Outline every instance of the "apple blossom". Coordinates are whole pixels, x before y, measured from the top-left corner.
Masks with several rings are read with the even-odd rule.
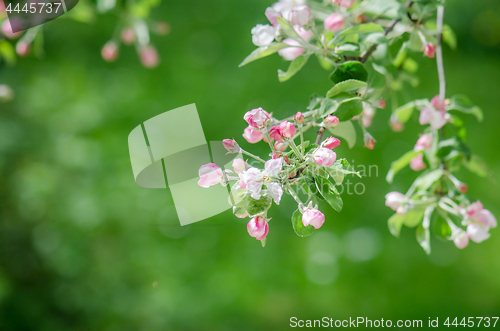
[[[264,138],[264,134],[260,131],[250,126],[249,126],[244,130],[243,137],[250,143],[256,143],[260,141]]]
[[[304,124],[304,115],[300,112],[298,112],[294,115],[294,119],[296,123],[302,125],[300,124]]]
[[[30,48],[30,43],[21,39],[16,45],[16,53],[20,56],[22,57],[27,56],[30,51],[31,47]]]
[[[325,221],[325,217],[323,213],[317,209],[314,209],[308,208],[303,212],[302,217],[302,222],[305,227],[312,225],[315,229],[319,229],[324,223]]]
[[[490,233],[489,232],[490,227],[484,224],[480,223],[472,223],[467,226],[467,235],[470,239],[471,240],[477,243],[480,243],[486,240],[490,237]]]
[[[271,118],[268,112],[267,112],[261,108],[257,108],[250,111],[249,111],[244,115],[244,119],[249,125],[250,126],[256,129],[260,129],[266,126],[270,119]]]
[[[373,150],[375,145],[375,141],[373,137],[367,132],[365,132],[364,137],[364,147],[369,148],[367,149]]]
[[[127,27],[123,29],[121,33],[121,39],[124,44],[129,45],[133,44],[136,38],[134,30],[130,27]]]
[[[324,124],[329,126],[333,128],[334,127],[336,127],[339,123],[339,118],[335,117],[337,116],[328,115],[324,120]]]
[[[285,138],[291,138],[295,135],[296,131],[296,129],[293,123],[286,121],[284,121],[280,123],[279,128],[279,133]]]
[[[432,146],[433,140],[432,135],[428,134],[424,134],[418,139],[416,144],[414,147],[414,151],[416,152],[430,149]]]
[[[344,25],[344,20],[341,14],[334,13],[327,17],[324,22],[324,26],[326,30],[331,30],[329,31],[336,32],[342,30],[342,29]]]
[[[308,25],[310,20],[311,20],[311,14],[310,9],[308,6],[304,5],[300,5],[292,8],[289,15],[289,22],[294,25],[304,26]]]
[[[268,7],[265,12],[265,15],[269,21],[273,26],[277,26],[278,25],[278,21],[277,18],[281,16],[281,13],[276,10],[276,9],[272,7]]]
[[[295,24],[294,29],[297,33],[304,41],[309,42],[311,39],[313,35],[313,34],[312,30],[307,30],[303,27],[296,25]]]
[[[273,126],[269,131],[269,135],[270,137],[278,142],[283,142],[283,137],[280,131],[279,126]]]
[[[328,137],[325,141],[322,146],[329,149],[333,149],[337,147],[341,144],[341,142],[338,138],[332,137]]]
[[[431,101],[431,105],[437,110],[443,110],[444,112],[446,105],[446,101],[441,99],[439,95],[436,95]]]
[[[432,129],[439,129],[443,127],[448,121],[451,116],[443,110],[436,110],[432,108],[423,108],[420,113],[419,122],[421,125],[430,124]]]
[[[234,159],[232,164],[234,171],[236,174],[240,174],[241,173],[247,169],[248,165],[243,159],[237,158],[235,159]]]
[[[404,129],[404,125],[395,114],[392,114],[390,118],[389,124],[391,128],[394,132],[400,132]]]
[[[288,143],[282,142],[276,142],[274,146],[277,151],[284,152],[288,147]]]
[[[249,221],[247,225],[247,230],[250,235],[258,240],[262,240],[263,239],[267,236],[269,229],[269,227],[266,218],[261,216],[256,216]]]
[[[321,147],[316,150],[313,154],[314,161],[319,165],[328,166],[333,165],[336,160],[336,153],[331,150],[327,148]]]
[[[151,69],[157,67],[160,61],[160,59],[157,51],[155,47],[151,45],[150,45],[142,47],[139,51],[139,54],[140,60],[142,64],[145,68]]]
[[[273,41],[275,36],[275,28],[270,25],[266,25],[258,24],[251,30],[252,36],[252,42],[257,46],[266,46],[270,45]]]
[[[305,52],[305,49],[300,47],[302,45],[294,39],[288,38],[282,41],[284,43],[295,47],[289,47],[282,49],[278,51],[278,54],[288,61],[292,61],[294,60]]]
[[[473,222],[485,224],[489,227],[494,228],[497,226],[497,221],[494,215],[488,210],[484,209],[482,203],[479,201],[471,204],[466,208],[467,215]]]
[[[387,194],[386,194],[385,198],[386,200],[385,205],[391,208],[392,210],[397,211],[400,207],[408,202],[408,198],[403,194],[398,192],[391,192]]]
[[[277,176],[281,172],[283,159],[281,157],[276,159],[272,159],[265,162],[265,169],[262,171],[254,167],[252,167],[245,171],[239,174],[239,177],[243,182],[247,190],[250,192],[253,199],[259,200],[262,195],[262,186],[266,185],[269,193],[274,200],[276,204],[279,204],[283,193],[283,190],[279,184],[275,182],[272,182],[272,178]]]
[[[198,181],[198,185],[205,188],[221,183],[223,178],[223,173],[220,167],[213,163],[208,163],[200,167],[199,172],[200,180]]]
[[[426,164],[423,161],[423,154],[420,154],[416,156],[410,161],[410,168],[415,171],[419,171],[424,169],[426,168]]]
[[[461,230],[458,230],[454,236],[453,241],[457,248],[462,249],[468,246],[469,242],[469,238],[466,232],[460,229]]]
[[[118,46],[114,41],[110,41],[105,44],[103,48],[102,47],[101,55],[104,60],[108,62],[112,62],[115,61],[118,56]]]
[[[237,142],[233,139],[225,139],[222,141],[223,145],[229,153],[238,153],[242,150],[241,149]]]
[[[436,46],[434,45],[435,44],[429,43],[425,46],[424,55],[430,58],[434,58],[435,56]]]
[[[345,8],[348,8],[352,6],[355,2],[355,0],[332,0],[333,3]]]

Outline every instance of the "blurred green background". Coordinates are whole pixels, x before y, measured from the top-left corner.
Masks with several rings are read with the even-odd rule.
[[[387,124],[391,110],[379,110],[370,131],[378,142],[373,152],[363,148],[360,141],[352,151],[342,145],[337,153],[357,165],[378,165],[379,175],[352,181],[365,183],[364,195],[344,195],[345,206],[341,214],[320,205],[328,218],[324,226],[311,237],[301,239],[294,234],[289,218],[295,208],[289,196],[269,215],[273,217],[266,248],[247,234],[246,221],[237,219],[229,211],[194,225],[179,227],[169,190],[144,189],[135,184],[129,160],[127,134],[141,122],[163,112],[187,104],[196,103],[208,141],[234,137],[247,149],[264,156],[266,145],[250,145],[241,138],[244,111],[260,106],[281,118],[306,108],[310,93],[324,94],[331,85],[327,73],[313,60],[294,79],[282,84],[277,81],[277,68],[285,69],[288,65],[276,55],[238,69],[239,62],[254,49],[249,31],[256,23],[265,23],[264,10],[272,1],[185,1],[164,1],[153,17],[168,21],[173,29],[169,36],[153,38],[163,59],[155,71],[142,68],[132,47],[122,47],[119,59],[110,65],[100,58],[100,48],[110,37],[117,20],[114,16],[103,16],[91,25],[60,18],[45,25],[46,59],[40,60],[33,57],[20,60],[17,66],[1,68],[0,82],[10,84],[17,94],[12,102],[0,105],[0,330],[288,330],[290,317],[310,319],[328,316],[337,319],[362,316],[374,319],[418,319],[500,315],[500,233],[495,228],[490,239],[479,245],[473,243],[463,251],[434,237],[432,256],[427,256],[416,242],[414,230],[405,228],[400,239],[391,236],[385,224],[392,211],[384,205],[384,195],[391,190],[406,191],[416,174],[408,169],[401,173],[392,187],[383,180],[392,161],[411,148],[422,128],[414,118],[403,133],[392,133]],[[500,4],[497,0],[459,1],[447,2],[445,18],[458,35],[458,50],[444,49],[449,95],[464,93],[485,110],[485,121],[480,124],[468,116],[468,144],[489,163],[497,183],[500,179],[498,92],[500,85]],[[500,189],[494,182],[463,171],[459,177],[469,184],[469,197],[480,200],[499,218]],[[405,91],[406,99],[433,97],[438,91],[435,61],[419,58],[421,84],[417,89]]]

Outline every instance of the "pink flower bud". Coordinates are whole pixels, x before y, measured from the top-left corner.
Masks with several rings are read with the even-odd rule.
[[[153,31],[157,34],[162,35],[166,35],[170,33],[171,29],[170,24],[164,21],[160,21],[162,22],[157,22],[157,23],[153,25]]]
[[[367,149],[373,150],[375,145],[375,141],[373,137],[367,131],[364,135],[364,147],[369,148]]]
[[[431,104],[436,110],[440,110],[444,111],[446,106],[446,104],[445,100],[442,100],[439,95],[437,95],[431,100]]]
[[[249,126],[244,130],[243,137],[250,143],[256,143],[260,141],[264,138],[264,134],[260,131],[255,129],[250,126]]]
[[[325,124],[331,127],[335,127],[339,124],[339,120],[336,116],[328,115],[324,120],[324,124]]]
[[[234,159],[232,164],[235,173],[239,174],[246,170],[248,166],[248,164],[242,159],[236,158],[238,159]]]
[[[1,28],[0,28],[3,35],[9,39],[13,39],[18,38],[21,34],[22,36],[22,31],[17,32],[13,32],[10,21],[10,19],[5,19],[2,23]],[[12,21],[15,22],[15,18],[12,18]]]
[[[453,241],[457,248],[462,249],[468,246],[469,242],[469,237],[468,237],[466,232],[462,230],[459,230],[455,235]]]
[[[355,2],[355,0],[332,0],[333,3],[345,8],[348,8],[352,6]]]
[[[458,185],[458,189],[462,194],[466,194],[468,190],[468,188],[467,184],[463,183],[460,183],[459,187]]]
[[[278,22],[277,18],[282,16],[281,15],[281,14],[272,7],[268,7],[265,12],[265,14],[270,23],[274,26],[278,26]]]
[[[410,161],[410,168],[415,171],[419,171],[424,169],[426,168],[426,164],[423,161],[423,155],[421,154],[419,154]]]
[[[364,127],[367,128],[371,126],[373,122],[373,117],[369,116],[363,116],[362,118],[362,122]]]
[[[406,204],[408,200],[406,196],[404,194],[397,192],[389,192],[385,197],[386,200],[385,205],[391,208],[392,210],[397,211],[402,205]]]
[[[404,124],[398,119],[397,115],[393,114],[390,119],[389,124],[392,130],[396,132],[401,132],[404,128]]]
[[[281,122],[279,126],[279,131],[282,136],[286,138],[291,138],[295,135],[296,131],[296,129],[293,123],[286,121],[282,122]]]
[[[295,122],[298,124],[304,124],[304,116],[301,112],[297,112],[297,113],[294,117]]]
[[[229,153],[238,153],[242,150],[241,149],[238,144],[234,139],[224,139],[222,142],[224,147],[228,150]]]
[[[260,216],[256,216],[249,221],[247,225],[247,230],[250,235],[258,240],[262,240],[263,239],[267,236],[269,229],[269,227],[267,221],[264,217]]]
[[[256,129],[260,129],[266,126],[269,121],[271,118],[268,112],[267,112],[261,108],[257,108],[247,112],[244,116],[244,120],[252,127]]]
[[[325,221],[325,217],[323,213],[316,209],[312,209],[308,208],[304,212],[302,216],[302,222],[305,227],[312,225],[315,229],[319,229],[324,223]]]
[[[284,142],[276,142],[274,146],[277,151],[283,152],[288,148],[288,144]]]
[[[331,30],[329,31],[336,32],[342,30],[342,29],[344,25],[344,20],[342,16],[342,15],[335,13],[327,17],[324,22],[324,26],[326,30]]]
[[[327,148],[321,147],[316,150],[313,154],[314,161],[319,165],[328,166],[333,165],[336,160],[336,153],[331,150]]]
[[[133,44],[135,40],[135,33],[133,29],[129,27],[125,28],[124,28],[121,33],[121,39],[124,44],[129,45]]]
[[[450,119],[450,115],[446,111],[442,110],[436,110],[432,108],[423,108],[420,113],[419,119],[419,123],[422,125],[426,124],[430,124],[431,128],[435,129],[439,129],[443,127],[448,121]]]
[[[149,45],[141,48],[139,52],[140,61],[145,68],[151,69],[157,67],[160,61],[159,55],[155,47],[151,45]]]
[[[341,144],[341,142],[338,138],[332,137],[328,137],[323,144],[323,147],[330,149],[333,149],[337,147]]]
[[[386,107],[386,103],[382,98],[379,102],[379,108],[384,108]]]
[[[20,40],[16,45],[16,53],[21,57],[27,56],[30,51],[31,48],[29,43],[23,40]]]
[[[308,6],[304,5],[300,5],[292,8],[289,15],[289,20],[292,25],[306,26],[309,22],[311,18],[311,14],[310,9]]]
[[[430,149],[432,146],[433,140],[432,135],[428,134],[424,134],[418,139],[416,144],[414,147],[414,151],[416,152]]]
[[[283,142],[283,138],[280,132],[279,127],[280,126],[273,126],[269,131],[269,136],[273,139],[278,142]]]
[[[295,27],[294,25],[294,29],[301,38],[307,42],[309,42],[313,35],[313,33],[311,30],[307,30],[304,28],[300,26],[296,25]]]
[[[257,46],[266,46],[270,45],[273,41],[275,37],[275,29],[273,26],[267,25],[258,24],[251,30],[252,36],[252,42]]]
[[[273,159],[277,159],[282,157],[289,166],[290,164],[289,158],[285,155],[283,155],[279,153],[274,152],[276,153],[273,153],[272,158]]]
[[[115,42],[111,41],[110,41],[105,44],[103,48],[102,47],[101,55],[104,60],[108,62],[112,62],[115,61],[118,56],[118,46]]]
[[[223,175],[222,171],[220,167],[213,163],[209,163],[200,167],[199,172],[200,180],[198,181],[198,185],[205,188],[221,183],[222,179],[223,179]]]
[[[301,44],[293,39],[289,38],[283,40],[283,44],[284,43],[295,47],[289,47],[282,49],[278,51],[278,54],[288,61],[292,61],[305,52],[305,49],[300,47],[302,45]]]
[[[434,45],[435,44],[429,43],[425,46],[424,55],[430,58],[434,58],[435,56],[436,46]]]

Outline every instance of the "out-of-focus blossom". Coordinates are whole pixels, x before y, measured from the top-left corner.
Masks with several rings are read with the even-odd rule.
[[[431,105],[437,110],[443,110],[444,112],[446,105],[446,101],[441,99],[439,95],[436,95],[431,101]]]
[[[416,152],[430,149],[432,146],[433,140],[432,135],[428,134],[424,134],[418,139],[416,144],[414,147],[414,151],[416,151]]]
[[[389,124],[392,130],[396,132],[400,132],[404,129],[404,125],[395,114],[392,114],[390,118]]]
[[[449,120],[450,116],[446,111],[442,110],[434,110],[436,109],[426,107],[422,109],[419,118],[419,122],[421,125],[430,124],[432,129],[439,129],[443,127]]]
[[[324,123],[329,126],[333,128],[337,126],[339,123],[339,118],[335,116],[329,115],[324,119]]]
[[[355,0],[332,0],[333,3],[342,7],[347,8],[351,7],[355,2]]]
[[[16,52],[20,57],[24,57],[28,55],[30,51],[31,47],[30,48],[30,43],[21,39],[16,45]]]
[[[258,24],[251,30],[252,36],[252,42],[257,46],[266,46],[270,45],[273,41],[275,37],[275,28],[270,25],[266,25]]]
[[[114,41],[110,41],[105,44],[103,48],[102,47],[101,55],[104,60],[108,62],[112,62],[115,61],[118,56],[118,46]]]
[[[375,139],[367,132],[365,132],[364,137],[364,147],[369,148],[367,149],[373,150],[375,145]]]
[[[335,13],[327,17],[324,22],[324,26],[326,30],[331,30],[329,31],[336,32],[342,30],[342,29],[344,25],[344,20],[342,16],[342,15]]]
[[[248,165],[243,159],[237,158],[235,160],[234,158],[232,165],[236,174],[239,174],[243,172],[248,168]]]
[[[129,45],[133,44],[135,40],[135,33],[132,27],[125,27],[121,32],[121,39],[124,44]]]
[[[140,61],[145,68],[151,69],[157,67],[160,61],[159,55],[155,47],[151,45],[149,45],[141,48],[139,52]]]
[[[428,43],[425,47],[424,51],[424,55],[430,58],[434,58],[435,56],[436,46],[434,44],[430,43]]]
[[[410,168],[415,171],[419,171],[425,169],[426,167],[426,165],[423,160],[423,154],[420,154],[416,156],[410,161]]]
[[[301,44],[295,40],[290,38],[283,40],[283,44],[284,43],[294,47],[289,47],[282,49],[278,51],[278,54],[288,61],[292,61],[294,60],[305,52],[305,48],[299,47]]]
[[[291,24],[295,25],[304,26],[308,25],[311,19],[311,14],[310,9],[308,6],[304,5],[300,5],[292,8],[288,17]]]
[[[469,242],[469,238],[466,232],[460,229],[454,235],[453,241],[457,248],[462,249],[468,246]]]

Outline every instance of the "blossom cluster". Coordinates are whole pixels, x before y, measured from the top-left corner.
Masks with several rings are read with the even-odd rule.
[[[323,131],[325,127],[334,128],[340,121],[334,116],[317,117],[317,110],[304,113],[298,112],[291,119],[279,120],[260,107],[247,112],[243,117],[249,126],[244,130],[243,136],[249,143],[266,142],[270,148],[269,160],[265,160],[245,150],[233,139],[226,139],[222,142],[228,153],[249,156],[253,162],[238,157],[233,160],[232,169],[222,170],[217,164],[209,163],[200,167],[198,185],[205,188],[215,185],[230,185],[231,191],[229,202],[233,207],[234,214],[239,218],[250,217],[247,228],[249,235],[264,242],[269,230],[270,218],[266,215],[273,202],[279,205],[285,192],[292,196],[297,204],[297,210],[292,217],[292,222],[295,232],[300,236],[310,235],[314,229],[319,229],[325,221],[325,214],[318,209],[317,199],[325,200],[339,212],[342,206],[342,200],[335,186],[341,183],[345,174],[356,172],[344,159],[337,159],[337,154],[333,150],[341,144],[341,140],[333,136],[323,139],[322,134],[316,145],[304,140],[304,134],[309,128],[316,127]],[[307,199],[303,202],[300,196],[302,190]],[[256,163],[261,164],[263,168],[253,165]],[[300,140],[300,144],[296,144],[295,140]]]

